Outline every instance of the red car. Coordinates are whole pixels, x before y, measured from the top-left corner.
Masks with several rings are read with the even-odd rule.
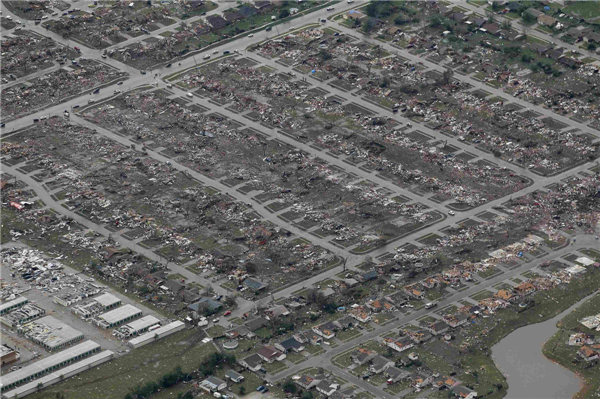
[[[231,314],[233,312],[229,311],[226,311],[223,315],[223,316],[227,316]]]

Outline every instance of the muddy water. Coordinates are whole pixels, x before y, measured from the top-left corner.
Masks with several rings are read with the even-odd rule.
[[[563,399],[570,398],[580,390],[580,381],[574,373],[548,360],[542,353],[542,346],[557,330],[556,323],[589,298],[586,298],[571,307],[552,319],[518,329],[507,336],[492,348],[493,358],[497,366],[506,377],[509,387],[506,399]]]

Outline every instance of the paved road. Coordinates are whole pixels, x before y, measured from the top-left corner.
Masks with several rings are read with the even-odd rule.
[[[437,309],[439,309],[461,300],[487,288],[489,288],[505,280],[518,275],[537,266],[543,262],[559,258],[564,255],[578,249],[591,248],[597,247],[598,242],[593,235],[577,235],[577,242],[575,246],[567,246],[561,249],[552,252],[543,257],[531,261],[511,270],[507,270],[503,273],[495,277],[488,280],[482,280],[479,285],[475,285],[464,291],[456,293],[440,301]],[[323,367],[324,360],[328,364],[336,356],[347,351],[361,343],[374,339],[386,333],[433,312],[434,310],[422,309],[406,316],[400,316],[397,320],[372,331],[364,333],[361,337],[342,344],[317,357],[312,357],[300,364],[285,370],[273,376],[272,380],[276,381],[296,373],[300,370],[310,367]]]
[[[477,89],[481,89],[491,93],[496,96],[505,98],[528,109],[535,111],[545,116],[551,117],[572,127],[579,128],[582,132],[586,132],[600,138],[600,132],[590,128],[585,124],[577,122],[566,117],[555,113],[551,110],[531,103],[509,94],[502,90],[487,85],[482,82],[477,81],[468,76],[458,74],[454,74],[453,78],[473,85]],[[446,70],[444,67],[412,54],[407,51],[383,42],[374,39],[356,30],[348,28],[338,24],[335,28],[349,35],[358,36],[362,40],[381,47],[391,53],[400,55],[414,63],[421,63],[430,69],[442,72]]]
[[[520,19],[513,20],[502,15],[495,15],[495,19],[501,24],[508,21],[514,29],[518,31],[529,30],[530,34],[549,42],[558,44],[557,46],[589,56],[596,58],[598,54],[578,47],[578,46],[567,43],[546,33],[535,30],[533,29],[539,25],[525,26]],[[475,5],[469,3],[465,0],[455,0],[458,5],[481,15],[485,15],[488,4],[487,4],[482,7],[478,7]]]

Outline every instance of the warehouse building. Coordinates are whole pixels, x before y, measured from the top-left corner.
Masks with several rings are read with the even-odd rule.
[[[118,326],[129,321],[134,319],[142,315],[142,311],[130,304],[126,304],[126,305],[97,316],[92,319],[93,323],[101,327],[106,329]]]
[[[36,378],[58,369],[64,366],[86,357],[99,351],[101,346],[96,343],[88,340],[73,347],[50,356],[32,364],[15,371],[3,375],[0,388],[2,392],[15,387],[19,385],[30,381]]]
[[[44,316],[45,314],[45,310],[37,305],[31,303],[27,303],[21,307],[13,310],[10,312],[0,317],[0,322],[5,325],[11,328],[17,326]]]
[[[130,340],[128,344],[133,348],[138,348],[145,345],[156,341],[170,335],[174,333],[182,330],[185,328],[185,324],[180,321],[175,321],[167,325],[152,331]]]
[[[130,337],[138,335],[147,331],[151,326],[159,325],[160,321],[156,317],[149,315],[133,321],[127,324],[122,326],[115,330],[114,335],[120,339],[124,339]]]
[[[0,307],[0,315],[2,315],[22,306],[28,303],[28,299],[24,297],[21,296],[15,299],[1,304]]]
[[[20,326],[17,331],[49,351],[53,351],[65,347],[81,340],[84,338],[84,334],[59,320],[51,316],[47,316]]]
[[[1,364],[1,366],[12,363],[18,360],[19,360],[20,356],[19,352],[9,346],[5,344],[4,344],[0,346]]]
[[[106,312],[117,307],[121,305],[121,300],[117,297],[109,293],[105,293],[83,304],[74,306],[72,310],[74,313],[79,315],[86,319],[95,315]]]
[[[96,366],[100,365],[113,359],[114,357],[114,352],[107,350],[102,352],[68,366],[61,370],[42,377],[8,392],[3,394],[2,398],[12,399],[17,398],[22,398],[37,391],[71,377]]]

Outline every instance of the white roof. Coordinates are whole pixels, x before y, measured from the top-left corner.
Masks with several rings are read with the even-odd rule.
[[[47,316],[25,324],[20,328],[25,334],[36,341],[41,342],[50,347],[56,347],[79,337],[83,338],[83,333],[57,319],[52,316]]]
[[[148,327],[150,327],[160,322],[160,320],[155,317],[151,315],[140,318],[140,319],[131,322],[125,325],[125,327],[128,327],[136,331],[142,330]]]
[[[37,362],[10,373],[2,375],[2,386],[6,386],[24,379],[61,363],[72,359],[86,352],[100,348],[100,345],[90,340],[89,340],[70,348],[45,358]]]
[[[125,305],[118,308],[105,313],[101,315],[97,316],[97,318],[105,321],[110,324],[117,323],[132,316],[138,315],[142,313],[139,309],[130,304]]]
[[[180,321],[175,321],[167,325],[161,327],[153,331],[146,333],[135,338],[129,341],[129,344],[134,346],[144,342],[150,339],[154,339],[155,335],[161,335],[165,333],[178,328],[185,324]]]
[[[117,303],[120,303],[121,301],[119,298],[114,295],[109,293],[105,293],[105,294],[99,296],[94,299],[94,300],[100,304],[105,307],[111,306]]]
[[[59,379],[61,375],[66,375],[70,373],[87,369],[89,364],[93,364],[104,359],[108,359],[114,355],[114,351],[106,350],[102,352],[79,361],[51,374],[48,374],[8,392],[9,393],[4,393],[2,397],[10,398],[21,397],[21,394],[37,387],[40,382],[45,385]]]
[[[575,262],[580,263],[586,266],[592,265],[594,262],[593,260],[587,257],[583,256],[576,259]]]
[[[4,303],[0,305],[0,311],[2,311],[15,305],[28,302],[28,300],[26,297],[20,296],[20,297]]]

